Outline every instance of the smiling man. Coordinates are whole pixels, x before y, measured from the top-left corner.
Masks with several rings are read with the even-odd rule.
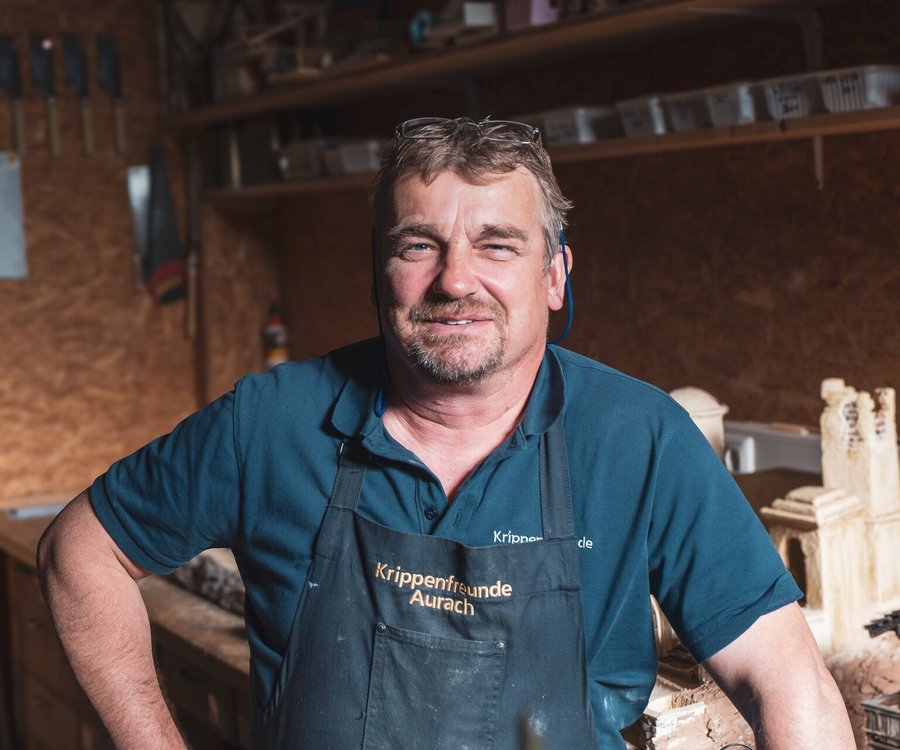
[[[655,595],[684,643],[726,690],[754,728],[760,748],[848,750],[854,746],[843,704],[795,601],[801,595],[752,511],[688,415],[661,391],[546,341],[549,313],[563,308],[572,256],[563,235],[569,204],[559,190],[537,130],[522,123],[424,118],[403,123],[374,187],[374,289],[382,335],[308,362],[292,362],[240,380],[235,389],[130,457],[116,463],[58,517],[41,542],[39,560],[45,593],[75,672],[120,748],[183,748],[154,676],[147,620],[135,580],[151,573],[167,573],[208,546],[232,547],[247,588],[246,617],[252,656],[253,748],[404,750],[516,750],[523,720],[548,750],[622,749],[620,731],[638,719],[654,684],[656,663],[650,596]]]

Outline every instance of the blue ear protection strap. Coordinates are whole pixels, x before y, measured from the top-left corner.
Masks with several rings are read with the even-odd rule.
[[[385,391],[388,385],[389,375],[381,315],[381,311],[378,287],[378,246],[376,230],[373,226],[372,233],[372,273],[373,293],[379,332],[379,344],[382,381],[375,398],[374,410],[377,417],[381,418],[386,411]]]
[[[568,320],[562,334],[547,342],[549,344],[555,344],[563,340],[568,334],[573,324],[574,310],[574,304],[566,254],[566,242],[563,229],[560,227],[559,237],[560,245],[560,251],[563,255],[566,300],[568,309]]]

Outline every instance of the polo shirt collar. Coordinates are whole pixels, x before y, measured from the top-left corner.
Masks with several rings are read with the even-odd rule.
[[[333,409],[331,421],[334,428],[344,436],[364,440],[381,428],[381,418],[375,413],[375,401],[381,385],[380,371],[376,353],[375,357],[363,357],[353,369],[344,384]],[[547,345],[522,421],[516,432],[524,438],[545,433],[560,416],[565,404],[565,380],[556,351],[557,346]]]

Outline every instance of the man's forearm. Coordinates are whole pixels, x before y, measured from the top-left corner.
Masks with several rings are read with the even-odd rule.
[[[115,555],[117,550],[96,519],[85,494],[68,506],[46,532],[39,546],[38,565],[42,588],[58,633],[76,676],[120,750],[176,750],[182,750],[185,746],[162,696],[154,668],[148,616],[136,581]]]
[[[800,608],[794,603],[762,616],[738,639],[705,662],[707,668],[754,730],[759,750],[795,750],[809,748],[820,750],[855,750],[855,742],[842,696],[826,668]]]
[[[812,685],[796,694],[769,701],[760,707],[757,725],[755,729],[758,750],[795,750],[799,748],[814,748],[842,750],[853,750],[855,745],[845,705],[839,691],[829,675],[822,677],[818,685]]]

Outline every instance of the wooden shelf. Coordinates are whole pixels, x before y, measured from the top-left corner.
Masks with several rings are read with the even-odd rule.
[[[702,149],[711,147],[786,141],[808,138],[892,130],[900,130],[900,105],[885,108],[834,114],[823,114],[789,120],[767,121],[724,128],[712,128],[645,137],[608,139],[585,144],[559,146],[549,149],[554,165],[584,161]],[[273,199],[304,194],[353,189],[366,189],[371,183],[374,173],[365,173],[350,176],[251,186],[243,188],[210,190],[205,194],[208,199],[224,207],[233,208],[260,206]]]
[[[338,67],[310,81],[288,87],[271,89],[249,98],[215,104],[173,117],[172,124],[178,128],[192,128],[284,110],[349,100],[354,97],[375,95],[389,89],[423,82],[440,77],[463,74],[545,58],[552,54],[566,53],[589,46],[593,48],[616,41],[642,36],[657,35],[736,21],[741,11],[749,12],[793,4],[787,0],[641,0],[634,3],[614,8],[589,16],[574,17],[555,24],[503,34],[456,48],[434,52],[422,51],[397,60],[361,69],[342,71]],[[806,5],[832,4],[842,0],[807,0]]]

